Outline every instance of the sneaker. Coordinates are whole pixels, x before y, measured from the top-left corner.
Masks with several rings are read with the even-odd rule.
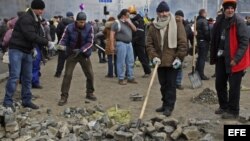
[[[237,119],[239,115],[235,114],[227,113],[229,112],[224,112],[221,117],[223,119]]]
[[[31,102],[27,104],[25,104],[25,103],[21,105],[25,108],[38,109],[39,109],[39,106],[35,105],[35,104]]]
[[[201,75],[201,80],[209,80],[209,78],[207,76],[203,75],[202,77]]]
[[[166,109],[163,111],[163,115],[167,116],[168,117],[171,115],[172,111],[168,109]]]
[[[88,93],[86,96],[87,99],[94,101],[98,100],[97,99],[94,95],[93,93]]]
[[[226,109],[218,108],[219,109],[215,110],[215,114],[222,114],[226,112]]]
[[[53,76],[59,78],[60,78],[61,74],[59,73],[57,73]]]
[[[177,85],[176,88],[180,90],[183,90],[185,88],[181,85]]]
[[[164,110],[165,110],[163,106],[162,106],[158,108],[154,111],[159,112],[164,112]]]
[[[6,109],[9,108],[14,112],[16,111],[15,107],[12,105],[3,104],[3,105]]]
[[[129,83],[136,84],[139,83],[134,79],[131,79],[126,81]]]
[[[61,98],[58,103],[58,106],[62,106],[66,104],[67,102],[67,97],[63,96],[61,96]]]
[[[44,88],[40,85],[32,85],[32,88],[37,89],[41,89]]]
[[[118,84],[122,85],[126,85],[128,83],[124,80],[120,80],[119,79]]]
[[[147,78],[150,77],[150,74],[145,74],[141,77],[143,78]]]

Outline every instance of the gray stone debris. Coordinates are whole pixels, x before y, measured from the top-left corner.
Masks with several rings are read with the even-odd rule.
[[[216,93],[212,90],[208,88],[206,88],[197,96],[192,98],[191,100],[193,103],[204,104],[216,104],[218,103],[218,99]]]
[[[38,112],[41,114],[47,114],[48,116],[41,119],[34,118],[37,112],[29,109],[23,109],[17,106],[17,111],[13,113],[6,112],[5,108],[0,106],[0,119],[1,123],[0,128],[0,140],[3,141],[80,141],[78,140],[87,141],[155,141],[178,140],[191,140],[210,141],[215,140],[208,130],[203,129],[212,124],[210,120],[198,119],[178,119],[166,117],[161,115],[157,115],[149,121],[142,121],[139,127],[136,126],[137,120],[131,120],[131,122],[127,124],[122,124],[109,117],[101,105],[97,105],[92,108],[83,108],[75,107],[65,108],[59,116],[65,120],[58,120],[53,117],[49,109]],[[98,114],[99,116],[94,118],[93,114]]]

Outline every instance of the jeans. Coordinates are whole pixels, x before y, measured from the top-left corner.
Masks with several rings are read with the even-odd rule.
[[[118,41],[116,43],[116,48],[117,64],[117,72],[118,78],[119,80],[123,80],[125,77],[125,71],[124,67],[126,67],[126,74],[129,80],[135,79],[134,78],[134,73],[133,69],[134,61],[134,57],[133,48],[131,43],[125,43]]]
[[[199,46],[198,51],[198,56],[196,64],[196,69],[199,73],[199,74],[202,78],[204,75],[205,62],[206,62],[209,49],[209,45],[207,41],[198,41],[198,48]]]
[[[113,70],[115,70],[115,76],[117,76],[117,71],[115,65],[116,67],[116,55],[107,55],[108,61],[108,72],[107,76],[113,77],[114,75],[112,74],[114,74]]]
[[[40,51],[39,47],[34,48],[37,50],[37,55],[34,61],[33,61],[32,76],[32,86],[39,86],[40,84],[40,78],[41,74],[40,69],[40,65],[42,58],[41,49]]]
[[[176,81],[176,85],[180,85],[178,86],[182,85],[183,73],[183,72],[182,68],[178,69],[177,70],[177,74]]]
[[[85,58],[83,54],[79,54],[76,58],[73,53],[72,55],[67,58],[66,63],[65,73],[62,84],[61,89],[62,94],[68,94],[70,88],[73,72],[76,65],[79,62],[82,69],[85,75],[86,79],[86,93],[89,94],[94,92],[94,78],[92,66],[91,62],[89,58]]]
[[[21,95],[22,102],[23,104],[27,104],[31,103],[32,94],[31,91],[32,71],[32,63],[33,61],[32,54],[28,54],[16,49],[9,49],[9,53],[10,69],[11,67],[9,77],[6,86],[6,91],[4,99],[3,104],[9,106],[13,104],[13,100],[12,98],[14,93],[15,93],[17,85],[17,80],[19,80],[20,74],[21,72],[21,80],[22,84]]]

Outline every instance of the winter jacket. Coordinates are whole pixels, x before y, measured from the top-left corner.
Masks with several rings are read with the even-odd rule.
[[[111,27],[114,22],[115,21],[109,21],[105,23],[105,28],[103,32],[105,37],[106,41],[105,53],[108,55],[111,55],[115,53],[111,50],[110,43],[110,35]]]
[[[46,38],[42,36],[40,22],[36,15],[35,15],[31,9],[29,9],[23,16],[19,17],[16,23],[13,31],[12,36],[10,40],[9,47],[11,49],[17,49],[25,53],[31,53],[35,45],[42,46],[44,46],[48,45],[48,41]]]
[[[250,66],[250,58],[249,41],[246,24],[245,24],[244,20],[237,15],[236,14],[226,22],[228,22],[228,23],[225,28],[225,41],[224,50],[225,64],[227,73],[236,72],[244,70],[249,66]],[[213,33],[210,52],[210,64],[215,64],[217,61],[217,53],[220,46],[221,30],[222,21],[226,18],[223,14],[217,18],[217,22],[215,23],[213,29],[214,27]],[[236,65],[232,67],[230,65],[231,60],[234,60],[236,63]]]
[[[65,28],[68,24],[72,23],[75,21],[71,18],[63,18],[61,22],[57,25],[56,32],[58,39],[58,41],[60,41],[64,32]]]
[[[208,23],[205,17],[201,16],[198,16],[197,18],[197,22],[196,26],[197,24],[196,30],[197,28],[197,37],[196,35],[197,41],[202,40],[206,40],[208,43],[210,40],[210,32]]]
[[[136,27],[137,29],[136,31],[132,33],[132,42],[140,45],[145,46],[145,28],[144,21],[143,17],[142,17],[138,14],[133,18],[131,20]]]
[[[160,67],[171,67],[174,60],[177,57],[182,60],[183,60],[186,55],[187,51],[187,39],[185,30],[182,22],[181,21],[177,21],[177,48],[169,48],[168,45],[168,28],[166,29],[165,34],[163,50],[161,50],[161,39],[160,30],[155,27],[154,24],[151,24],[148,30],[146,42],[146,49],[150,58],[152,59],[155,57],[157,57],[161,59],[161,62]]]
[[[93,26],[89,23],[86,23],[84,27],[81,29],[80,29],[76,27],[76,22],[69,24],[66,28],[63,34],[59,44],[65,46],[66,46],[66,52],[67,56],[71,55],[72,54],[74,49],[76,49],[80,48],[83,53],[85,57],[90,57],[90,56],[92,52],[92,48],[93,44],[94,36]],[[81,45],[80,47],[76,47],[76,46],[78,39],[78,35],[79,31],[81,33],[81,37],[82,37],[81,41]]]

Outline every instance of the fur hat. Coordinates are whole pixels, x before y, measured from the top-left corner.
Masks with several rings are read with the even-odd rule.
[[[34,9],[44,9],[45,8],[45,4],[43,0],[33,0],[31,4],[31,8]]]
[[[179,16],[184,17],[184,14],[182,10],[179,10],[175,12],[175,16]]]
[[[168,5],[165,1],[164,1],[160,2],[160,3],[157,8],[156,11],[156,12],[160,13],[161,12],[167,11],[166,12],[170,11],[170,9]]]

